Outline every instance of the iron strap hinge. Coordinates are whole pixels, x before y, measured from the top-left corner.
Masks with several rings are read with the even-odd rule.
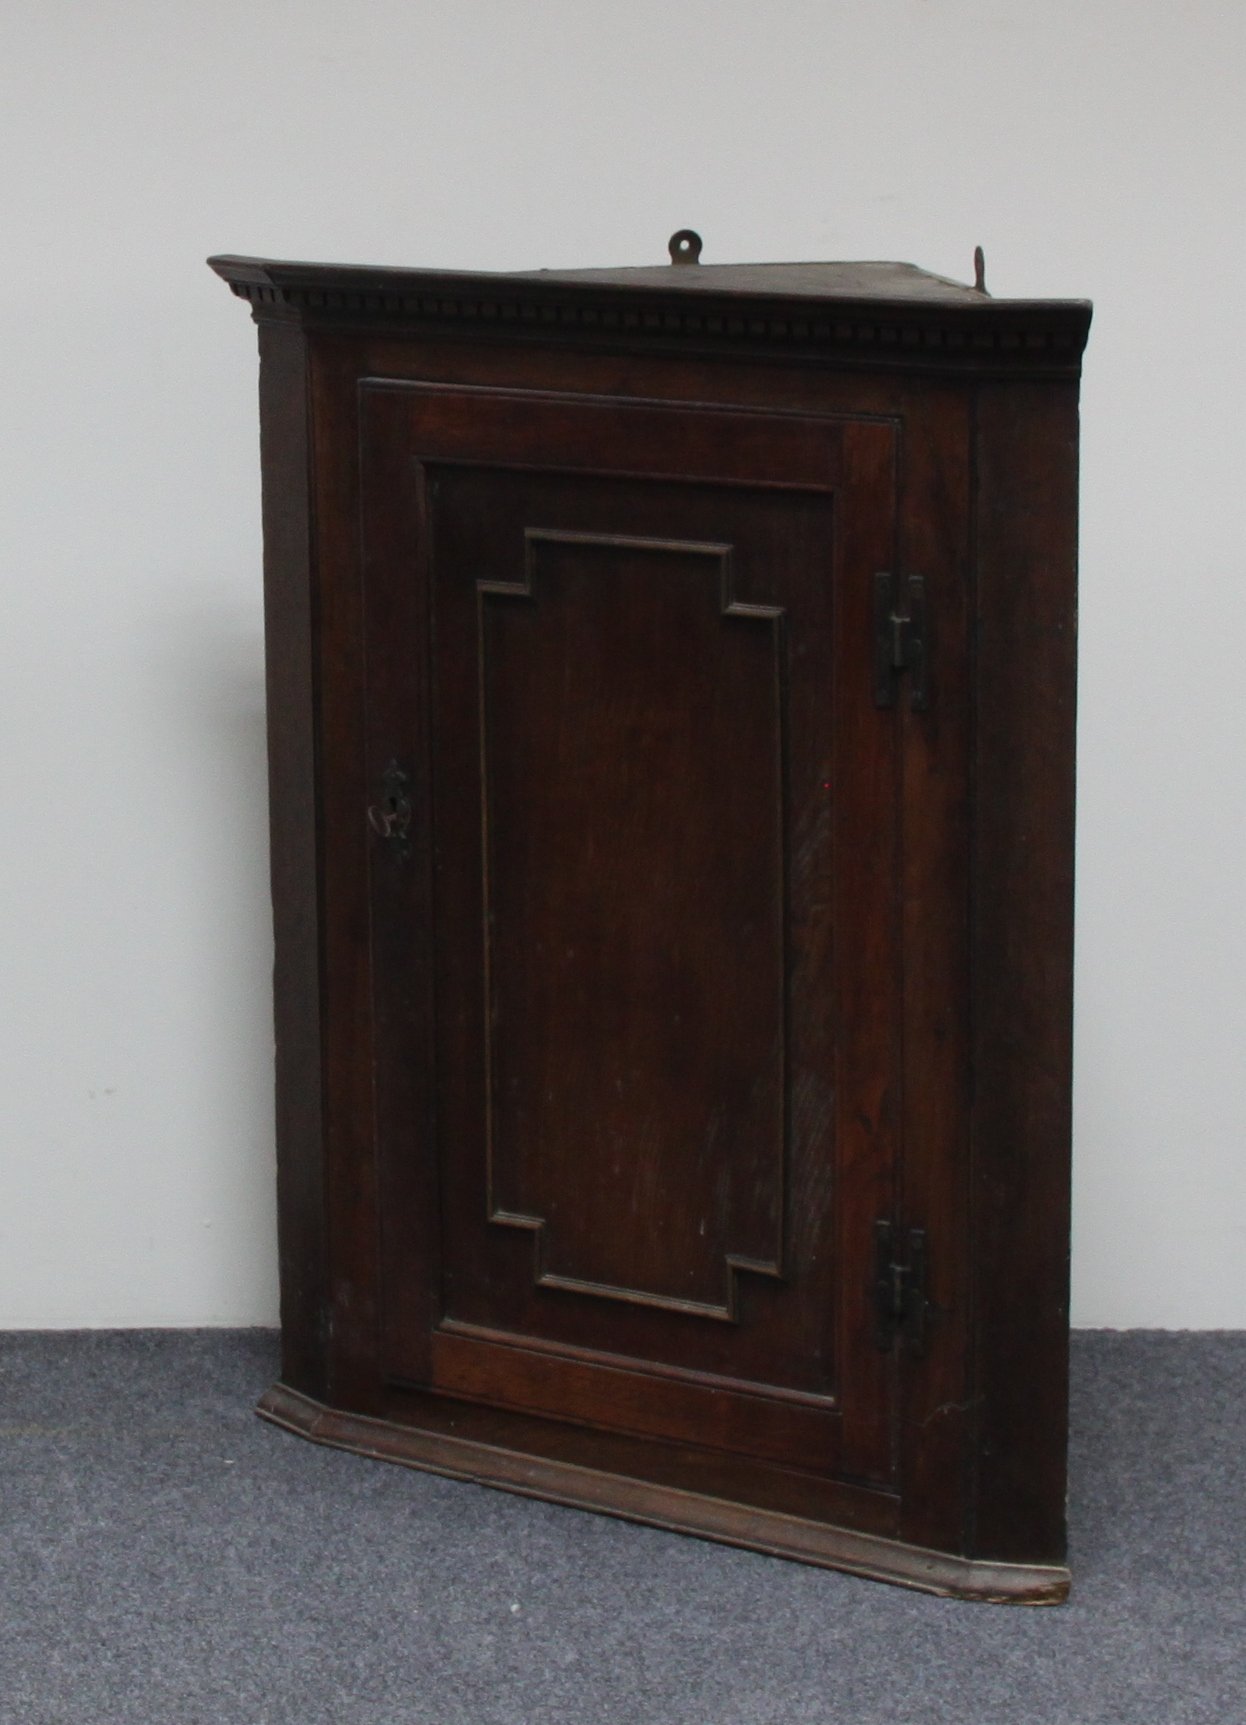
[[[879,572],[873,577],[874,697],[876,706],[889,707],[895,705],[897,677],[908,672],[910,708],[925,712],[929,703],[929,649],[925,584],[922,576],[899,577],[889,572]]]
[[[929,1305],[927,1291],[927,1238],[925,1229],[900,1229],[887,1220],[877,1220],[875,1226],[874,1310],[876,1342],[880,1350],[889,1351],[900,1341],[911,1355],[919,1356],[924,1352]]]

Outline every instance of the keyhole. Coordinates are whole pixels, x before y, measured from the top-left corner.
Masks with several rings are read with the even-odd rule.
[[[380,801],[369,806],[366,811],[368,823],[379,836],[386,840],[405,840],[412,817],[412,806],[405,793],[406,776],[395,762],[391,762],[382,775],[383,796]]]

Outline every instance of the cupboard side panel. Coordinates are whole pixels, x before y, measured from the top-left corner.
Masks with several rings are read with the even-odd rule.
[[[273,968],[279,1261],[283,1382],[317,1398],[326,1395],[327,1286],[322,1057],[316,631],[306,340],[294,326],[259,325],[267,718],[270,810],[270,866],[275,951]]]
[[[368,780],[359,489],[358,354],[349,346],[326,355],[313,340],[309,375],[314,432],[313,465],[320,688],[318,737],[322,843],[324,1085],[330,1317],[328,1352],[329,1399],[340,1406],[370,1412],[378,1396],[379,1210],[376,1157],[376,1031],[371,990],[368,805],[385,793]]]
[[[977,405],[975,701],[972,872],[972,1034],[975,1089],[972,1124],[972,1198],[976,1297],[974,1361],[979,1463],[969,1536],[973,1555],[1019,1561],[1060,1561],[1064,1556],[1068,1385],[1068,1304],[1075,710],[1077,386],[1017,382],[980,388]]]

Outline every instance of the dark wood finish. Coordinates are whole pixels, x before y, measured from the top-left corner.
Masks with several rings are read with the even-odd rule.
[[[972,1122],[974,1259],[982,1295],[975,1304],[976,1495],[972,1521],[975,1549],[993,1557],[1063,1555],[1067,1405],[1069,1189],[1065,1150],[1070,1136],[1075,707],[1077,407],[1074,387],[983,387],[977,401],[975,712],[971,877],[974,908],[972,975],[973,1069],[977,1076]],[[1018,1370],[1016,1335],[1024,1337],[1026,1371]]]
[[[1063,1595],[1076,384],[1090,310],[1081,302],[1004,302],[902,265],[736,266],[474,276],[213,259],[261,324],[285,1362],[265,1416],[328,1443],[937,1591],[1048,1602]],[[913,706],[906,672],[880,706],[873,598],[877,571],[921,576],[928,624],[927,699]],[[890,1223],[908,1331],[879,1317],[877,1223]],[[925,1294],[913,1293],[910,1242],[925,1243]]]
[[[831,631],[832,567],[858,596],[891,552],[895,437],[891,425],[732,414],[364,386],[365,586],[381,603],[369,630],[369,701],[378,738],[403,735],[409,641],[391,627],[387,602],[418,555],[411,500],[371,470],[372,449],[421,454],[437,665],[432,696],[437,812],[422,804],[415,828],[436,835],[439,1152],[443,1256],[440,1307],[417,1319],[412,1290],[385,1301],[392,1373],[457,1392],[620,1422],[622,1384],[635,1386],[627,1417],[638,1428],[704,1442],[715,1428],[770,1453],[787,1438],[824,1467],[886,1477],[886,1388],[865,1309],[833,1328],[839,1287],[866,1283],[872,1213],[887,1204],[893,1150],[879,1127],[857,1148],[853,1112],[832,1133],[830,1072],[857,1108],[890,1079],[899,965],[878,963],[895,833],[877,807],[876,780],[893,776],[892,726],[861,699],[860,614]],[[382,1110],[400,1121],[395,1141],[378,1140],[394,1200],[384,1219],[387,1271],[401,1279],[422,1202],[400,1189],[413,1170],[401,1110],[383,1100],[391,1079],[405,1090],[410,1073],[385,1061],[377,1071]],[[409,952],[404,925],[375,912],[373,970],[387,1004],[398,1001]],[[873,1166],[873,1183],[838,1177],[852,1156]],[[656,1367],[639,1402],[642,1373],[619,1374],[624,1358]],[[841,536],[831,533],[832,499],[848,491]],[[760,1397],[773,1391],[784,1403],[769,1420]],[[542,1350],[538,1362],[519,1357],[525,1336]],[[829,817],[833,778],[842,844]],[[485,451],[489,467],[452,465]],[[860,914],[873,892],[882,918]]]
[[[298,328],[267,325],[260,330],[267,722],[270,775],[270,860],[275,942],[273,985],[275,1032],[279,1237],[283,1379],[311,1396],[327,1395],[327,1332],[331,1301],[324,1181],[319,794],[317,770],[318,670],[306,338]]]

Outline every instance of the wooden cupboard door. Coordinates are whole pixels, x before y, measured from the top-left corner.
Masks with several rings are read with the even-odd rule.
[[[681,1440],[835,1477],[886,1485],[892,1471],[894,1388],[891,1360],[876,1348],[871,1300],[873,1222],[892,1213],[900,1081],[896,718],[872,702],[869,601],[875,572],[893,567],[896,435],[890,422],[378,381],[360,388],[360,466],[372,840],[369,903],[381,1229],[382,1367],[389,1382],[631,1433]]]

